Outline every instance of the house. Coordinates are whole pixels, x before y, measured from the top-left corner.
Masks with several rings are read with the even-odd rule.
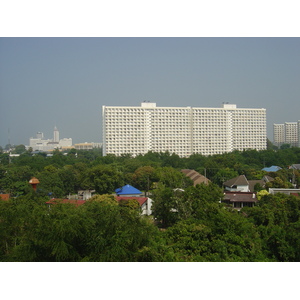
[[[234,209],[239,210],[243,208],[244,207],[253,207],[257,201],[258,201],[255,193],[249,192],[225,192],[224,195],[224,199],[220,202],[227,204],[227,205],[231,205]]]
[[[249,184],[249,188],[250,192],[255,192],[255,186],[258,184],[261,188],[265,188],[266,183],[269,182],[273,181],[275,179],[267,175],[266,175],[260,180],[248,180]]]
[[[117,195],[118,196],[137,197],[138,197],[142,195],[142,192],[139,190],[128,184],[120,188],[117,188],[115,191],[115,192]]]
[[[290,166],[289,165],[289,169],[291,169],[300,170],[300,164],[294,164]]]
[[[194,170],[186,169],[182,169],[181,172],[191,179],[193,181],[194,185],[195,186],[202,183],[207,184],[211,181],[210,180],[204,176]]]
[[[148,197],[141,197],[143,193],[139,190],[128,184],[124,186],[115,190],[116,195],[116,199],[118,202],[122,200],[135,200],[139,203],[141,210],[142,215],[151,215],[152,211],[151,209],[152,205],[152,199]]]
[[[224,186],[225,190],[232,192],[250,192],[249,185],[249,183],[245,175],[242,175],[238,176],[223,183]]]
[[[233,192],[251,192],[251,193],[255,192],[255,185],[258,184],[263,188],[264,188],[266,183],[274,180],[275,179],[271,177],[267,175],[266,175],[260,180],[247,180],[246,176],[245,175],[241,175],[237,177],[236,177],[225,182],[224,181],[224,186],[225,190]]]
[[[127,201],[130,200],[135,200],[139,203],[141,210],[141,214],[144,215],[150,215],[152,214],[152,210],[151,209],[153,200],[151,198],[147,197],[138,197],[134,196],[130,197],[124,196],[116,196],[116,200],[119,202],[123,200]]]

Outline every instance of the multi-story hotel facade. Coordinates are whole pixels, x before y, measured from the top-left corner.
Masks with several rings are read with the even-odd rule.
[[[273,124],[273,133],[274,143],[276,146],[280,146],[283,144],[289,144],[294,147],[300,147],[300,141],[299,137],[300,129],[300,121],[296,122],[286,122],[283,124]]]
[[[134,156],[147,153],[148,151],[177,153],[180,157],[187,157],[195,153],[206,155],[220,154],[237,150],[251,149],[262,150],[266,149],[267,140],[266,127],[266,109],[238,108],[233,104],[223,104],[222,108],[169,107],[156,107],[156,103],[142,102],[140,106],[102,106],[103,120],[103,155],[110,154],[120,155],[123,154],[131,154]]]

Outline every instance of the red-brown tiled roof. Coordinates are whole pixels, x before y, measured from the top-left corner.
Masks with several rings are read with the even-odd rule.
[[[224,195],[224,200],[227,201],[225,200],[232,202],[257,202],[256,194],[255,193],[247,192],[225,192]]]
[[[6,201],[10,199],[10,194],[0,194],[0,199]]]
[[[130,200],[132,199],[138,201],[138,202],[140,205],[141,206],[147,201],[147,197],[126,197],[116,196],[116,200],[118,201],[125,200]]]
[[[300,197],[300,193],[290,193],[290,195],[292,195],[296,197]]]

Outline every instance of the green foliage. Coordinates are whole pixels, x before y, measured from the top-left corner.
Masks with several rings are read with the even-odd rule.
[[[238,176],[239,176],[238,172],[233,170],[229,168],[224,168],[226,169],[220,169],[212,178],[213,182],[217,184],[221,187],[222,187],[224,182],[230,180],[228,179],[234,178]]]
[[[113,191],[124,184],[122,173],[115,168],[109,166],[103,165],[98,165],[94,167],[87,170],[83,178],[82,185],[84,189],[92,189],[96,190],[96,193],[102,194],[115,192]]]
[[[17,154],[21,154],[25,152],[26,150],[25,146],[21,144],[22,145],[19,145],[15,146],[14,150],[11,152]]]
[[[259,202],[258,206],[251,208],[244,209],[247,214],[250,221],[257,227],[263,242],[263,248],[269,259],[276,261],[300,261],[300,252],[299,243],[300,233],[298,229],[300,220],[300,199],[293,196],[289,196],[280,193],[273,195],[265,195]]]
[[[208,213],[204,210],[209,207],[212,208],[216,205],[217,206],[223,197],[223,193],[219,187],[211,183],[208,185],[202,184],[188,187],[186,190],[161,187],[153,192],[153,198],[154,202],[152,208],[154,217],[161,223],[163,227],[167,227],[173,225],[180,220],[187,219],[191,217],[201,218]]]
[[[126,154],[118,157],[114,155],[102,156],[101,150],[89,151],[71,151],[66,155],[54,150],[53,157],[48,157],[43,153],[34,154],[28,151],[10,159],[7,153],[0,153],[0,192],[10,193],[13,199],[6,201],[0,201],[0,261],[300,261],[300,207],[299,198],[278,194],[269,196],[264,190],[259,193],[259,202],[254,208],[242,208],[240,213],[225,207],[220,203],[223,193],[220,187],[223,181],[244,173],[248,179],[261,179],[266,173],[260,170],[265,166],[276,165],[283,167],[280,171],[267,174],[276,179],[267,186],[280,187],[289,187],[291,181],[299,185],[300,173],[296,170],[290,170],[286,167],[300,161],[300,148],[291,148],[272,150],[269,146],[268,150],[260,151],[251,150],[234,152],[205,157],[200,154],[194,154],[187,158],[181,158],[168,152],[160,153],[151,152],[135,157]],[[139,205],[135,200],[117,202],[111,194],[114,190],[128,182],[134,186],[149,193],[154,201],[153,206],[153,216],[141,216]],[[50,198],[42,196],[52,192],[52,197],[64,197],[70,193],[76,193],[81,189],[95,189],[98,194],[80,206],[60,203],[54,204],[50,207],[44,203]],[[192,181],[182,173],[180,169],[193,169],[207,176],[213,182],[208,185],[201,184],[194,187]],[[33,175],[41,181],[35,194],[28,182]]]
[[[143,191],[147,191],[148,192],[152,186],[153,182],[157,181],[157,177],[155,173],[155,169],[153,167],[149,166],[143,166],[145,167],[140,167],[137,169],[136,169],[131,178],[133,186]]]

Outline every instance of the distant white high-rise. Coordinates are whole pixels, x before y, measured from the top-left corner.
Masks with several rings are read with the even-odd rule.
[[[279,147],[283,144],[285,143],[285,125],[283,124],[273,124],[273,141],[275,145]]]
[[[290,144],[290,145],[295,147],[298,146],[298,126],[297,122],[285,122],[285,143]]]
[[[54,136],[53,141],[53,142],[57,142],[58,144],[59,140],[59,132],[56,126],[54,128],[53,138]]]
[[[300,121],[299,119],[297,123],[298,137],[298,147],[300,147]]]
[[[296,122],[286,122],[283,124],[273,124],[274,144],[279,147],[283,144],[290,144],[290,145],[295,147],[299,147],[299,135],[300,121]]]
[[[266,149],[267,140],[266,131],[266,109],[237,108],[235,104],[223,104],[223,108],[203,108],[181,107],[156,107],[156,103],[143,102],[140,107],[134,106],[103,106],[103,155],[111,153],[117,155],[128,153],[134,156],[147,153],[148,151],[161,152],[167,151],[178,154],[181,157],[187,157],[194,153],[199,153],[206,155],[219,154],[236,150],[253,149],[262,150]]]
[[[53,139],[44,139],[44,136],[42,132],[37,132],[36,137],[37,138],[30,138],[29,141],[29,147],[31,147],[35,152],[35,150],[42,151],[51,151],[55,149],[59,149],[68,148],[72,147],[72,138],[65,138],[60,140],[59,137],[59,132],[56,126],[55,125],[53,135]]]

